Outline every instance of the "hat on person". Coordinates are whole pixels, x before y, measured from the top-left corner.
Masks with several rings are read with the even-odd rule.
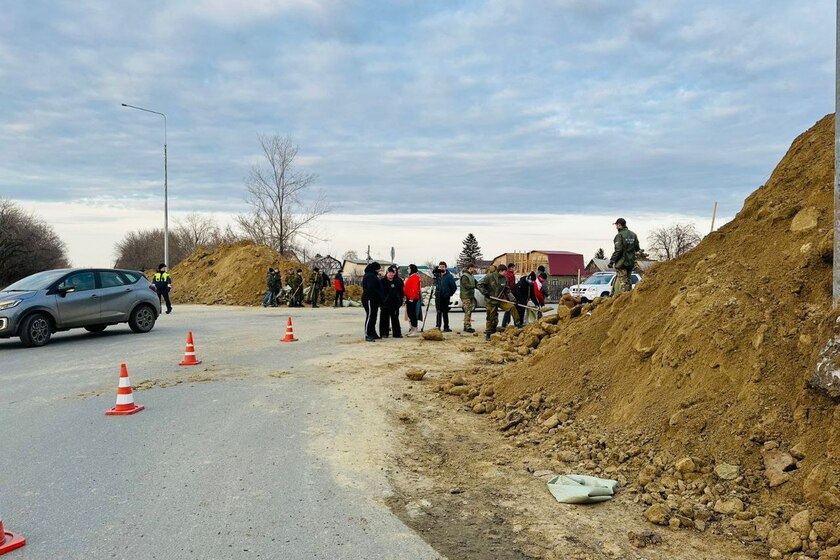
[[[626,226],[626,220],[623,218],[618,218],[615,223],[615,224],[619,224],[623,226]]]

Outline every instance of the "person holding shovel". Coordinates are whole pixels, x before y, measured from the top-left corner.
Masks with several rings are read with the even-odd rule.
[[[485,339],[488,340],[495,331],[498,324],[498,312],[500,308],[505,312],[510,313],[516,325],[521,325],[520,317],[506,277],[507,267],[501,264],[497,268],[492,265],[488,268],[487,274],[479,280],[476,287],[485,297],[485,302],[487,317],[485,331]]]
[[[303,282],[302,271],[301,269],[297,269],[296,273],[290,276],[288,281],[291,289],[290,301],[289,306],[292,307],[302,307],[303,291]]]
[[[464,315],[464,332],[471,333],[475,332],[471,325],[471,316],[477,305],[477,301],[475,297],[476,283],[474,275],[475,271],[475,266],[473,262],[466,266],[466,270],[462,274],[460,278],[460,297],[462,302]]]

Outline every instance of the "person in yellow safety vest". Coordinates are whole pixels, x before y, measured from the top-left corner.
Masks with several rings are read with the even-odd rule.
[[[158,270],[154,275],[153,281],[158,295],[166,302],[166,314],[171,313],[172,309],[169,293],[171,289],[172,283],[170,274],[167,271],[167,265],[162,263],[158,266]]]

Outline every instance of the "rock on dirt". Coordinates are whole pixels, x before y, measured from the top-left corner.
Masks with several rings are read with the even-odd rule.
[[[442,331],[436,328],[426,331],[424,331],[421,336],[424,340],[433,341],[443,341],[444,337]]]
[[[715,512],[726,515],[733,515],[744,511],[744,504],[742,500],[738,498],[731,498],[729,499],[720,499],[715,502],[714,507]]]
[[[630,530],[627,535],[630,543],[635,547],[640,548],[644,548],[648,546],[662,544],[662,538],[657,534],[651,531],[643,531],[639,533]]]
[[[768,543],[770,547],[784,554],[786,554],[800,550],[802,547],[802,541],[799,535],[792,528],[787,525],[783,525],[777,529],[771,530],[768,537]]]
[[[415,381],[419,381],[423,379],[427,372],[423,369],[415,368],[411,368],[406,373],[406,377],[410,380]]]
[[[765,475],[771,488],[776,487],[787,482],[790,478],[789,472],[797,469],[796,460],[789,454],[774,446],[774,442],[766,442],[762,454],[765,467]]]
[[[654,504],[647,509],[644,513],[644,517],[650,522],[659,525],[667,525],[670,517],[670,511],[668,507],[663,504]]]
[[[736,479],[739,475],[740,470],[738,466],[725,463],[720,463],[715,466],[714,472],[717,477],[723,480],[729,481]]]

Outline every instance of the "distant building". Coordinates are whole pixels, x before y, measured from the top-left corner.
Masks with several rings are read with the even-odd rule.
[[[329,255],[323,256],[317,254],[311,259],[305,263],[308,268],[313,269],[316,267],[320,270],[331,276],[338,272],[341,268],[342,264],[339,260]]]
[[[475,263],[476,270],[476,274],[486,274],[488,267],[493,264],[493,260],[477,260]]]
[[[611,270],[607,266],[609,262],[608,259],[592,258],[586,266],[583,276],[590,276],[598,272],[606,272]]]
[[[434,276],[431,268],[425,265],[418,265],[417,267],[421,282],[421,287],[431,286],[434,282]],[[399,266],[399,276],[404,279],[409,276],[408,266]]]
[[[608,259],[600,259],[592,258],[585,268],[585,274],[582,275],[587,277],[598,272],[609,272],[614,270],[608,267],[609,261]],[[659,261],[650,260],[644,259],[646,260],[637,260],[634,269],[634,271],[640,274],[644,274],[648,272],[652,266]]]
[[[363,260],[357,260],[345,259],[341,266],[345,280],[354,283],[358,283],[364,275],[364,271],[368,264],[375,261],[381,265],[382,269],[381,273],[384,275],[385,269],[395,263],[382,259],[372,259],[371,261]]]

